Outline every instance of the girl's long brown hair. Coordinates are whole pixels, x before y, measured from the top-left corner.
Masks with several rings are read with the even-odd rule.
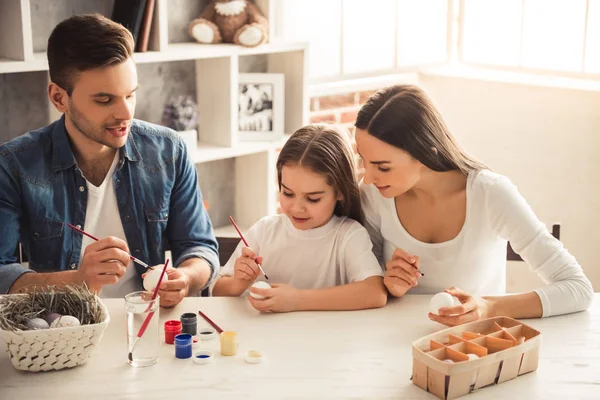
[[[324,175],[328,184],[334,188],[337,194],[341,194],[344,199],[337,202],[334,213],[338,216],[346,216],[355,220],[362,224],[364,220],[364,216],[361,205],[354,159],[349,139],[349,134],[338,127],[332,125],[318,124],[311,124],[298,130],[287,140],[280,153],[276,164],[280,191],[281,189],[282,169],[284,165],[298,165],[309,169],[316,173]]]

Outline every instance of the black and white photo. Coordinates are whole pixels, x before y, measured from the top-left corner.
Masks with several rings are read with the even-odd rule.
[[[238,89],[238,130],[240,140],[277,140],[283,136],[284,84],[283,74],[259,74],[240,74]]]
[[[271,132],[273,129],[273,85],[268,83],[261,84],[245,83],[240,83],[239,88],[239,131],[266,131]]]

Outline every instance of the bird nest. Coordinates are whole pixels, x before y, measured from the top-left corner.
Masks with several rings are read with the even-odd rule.
[[[39,288],[35,288],[28,293],[0,296],[0,330],[15,332],[27,330],[26,321],[36,318],[43,318],[52,313],[57,313],[61,315],[70,315],[76,317],[82,325],[96,324],[101,322],[104,317],[102,306],[98,297],[86,287],[70,285],[62,288],[45,286]]]

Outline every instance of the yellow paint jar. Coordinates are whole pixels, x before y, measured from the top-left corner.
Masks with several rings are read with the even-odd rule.
[[[223,331],[220,335],[221,355],[226,356],[232,356],[237,354],[238,344],[237,333],[232,331]]]

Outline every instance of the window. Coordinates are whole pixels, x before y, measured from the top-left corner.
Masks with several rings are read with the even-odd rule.
[[[576,74],[600,72],[600,0],[462,0],[460,23],[460,37],[459,48],[460,60],[466,63],[513,68],[532,71]]]
[[[282,0],[277,3],[277,17],[276,36],[306,41],[310,44],[309,76],[312,84],[417,71],[423,67],[451,63],[475,65],[480,67],[600,79],[600,0]]]
[[[310,45],[309,75],[312,83],[335,81],[416,70],[416,67],[446,62],[448,58],[448,43],[450,0],[286,0],[277,2],[277,18],[276,35],[287,39],[308,41]]]
[[[600,0],[590,0],[588,3],[588,14],[587,12],[588,21],[586,35],[586,39],[584,72],[589,73],[600,73]]]

